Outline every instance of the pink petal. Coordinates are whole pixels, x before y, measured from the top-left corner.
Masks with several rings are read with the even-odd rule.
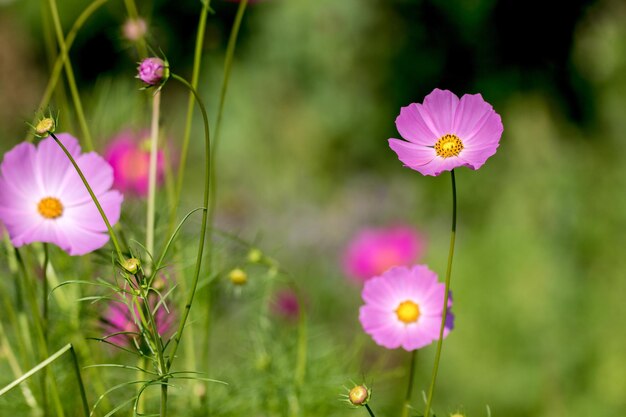
[[[108,234],[95,232],[85,229],[81,225],[74,223],[68,216],[62,216],[57,220],[59,225],[59,232],[60,242],[56,244],[73,256],[82,255],[86,254],[102,247],[108,242],[109,238]]]
[[[465,145],[469,144],[471,140],[478,130],[480,130],[490,116],[495,113],[491,105],[485,101],[479,93],[474,95],[466,94],[461,99],[455,117],[453,124],[453,133],[457,135]]]
[[[105,192],[111,188],[113,181],[113,171],[110,165],[104,159],[94,152],[91,152],[77,157],[76,161],[96,196]],[[77,173],[73,168],[68,169],[61,188],[61,194],[60,198],[65,205],[72,205],[83,204],[88,201],[92,200],[85,186]]]
[[[437,135],[435,140],[446,134],[454,133],[453,128],[453,123],[459,102],[459,98],[450,91],[446,90],[435,89],[424,99],[422,115],[426,113],[430,116],[434,127],[433,132]],[[431,145],[435,144],[432,141]]]
[[[437,156],[434,148],[414,144],[396,139],[389,139],[389,145],[393,151],[397,154],[400,161],[410,168],[421,172],[419,168],[420,167],[432,161]]]
[[[49,137],[41,141],[37,148],[35,165],[39,168],[40,181],[44,190],[45,196],[58,196],[66,173],[71,166],[71,162],[60,146],[57,144],[53,138]],[[57,134],[58,139],[67,149],[74,158],[78,156],[80,152],[80,147],[77,139],[66,133]]]
[[[66,207],[63,215],[68,217],[82,228],[94,232],[106,232],[107,229],[102,217],[92,199],[81,204]],[[118,222],[120,215],[123,197],[116,189],[97,196],[98,200],[109,221],[112,226]]]
[[[455,168],[462,166],[471,166],[467,162],[463,160],[459,157],[455,157],[443,158],[437,156],[431,161],[427,164],[414,168],[419,172],[424,175],[436,176],[440,175],[444,171],[449,171]]]
[[[16,146],[5,154],[0,169],[6,186],[15,192],[20,194],[24,198],[32,198],[33,194],[44,195],[44,190],[39,179],[39,169],[36,163],[36,150],[35,146],[29,143],[21,143]]]
[[[396,119],[396,127],[403,138],[413,143],[426,146],[432,146],[440,136],[435,132],[433,123],[428,116],[425,118],[421,115],[422,104],[413,103],[408,106],[401,108],[400,114]]]

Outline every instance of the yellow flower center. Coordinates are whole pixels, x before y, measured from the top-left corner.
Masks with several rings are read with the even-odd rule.
[[[54,197],[45,197],[39,202],[37,207],[39,212],[44,218],[51,219],[55,219],[61,216],[63,213],[64,208],[60,200]]]
[[[55,126],[55,122],[53,118],[47,117],[49,118],[44,118],[39,121],[35,127],[35,133],[40,136],[47,136],[48,131],[54,131]]]
[[[395,311],[397,316],[399,320],[406,324],[412,323],[417,321],[420,315],[420,310],[418,305],[412,301],[408,300],[400,303]]]
[[[451,134],[446,134],[439,139],[436,143],[434,147],[437,155],[443,158],[447,158],[459,155],[464,148],[462,141],[455,135]]]

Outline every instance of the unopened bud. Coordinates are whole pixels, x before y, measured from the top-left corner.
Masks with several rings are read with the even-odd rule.
[[[262,252],[259,249],[253,248],[248,253],[247,257],[248,261],[252,263],[256,263],[260,262],[263,256]]]
[[[355,387],[350,390],[348,396],[350,403],[356,406],[361,406],[365,405],[368,401],[371,393],[369,389],[364,385],[360,385]]]
[[[228,275],[229,278],[232,283],[239,286],[247,283],[247,276],[246,272],[238,268],[236,268],[231,271]]]
[[[55,120],[51,117],[45,117],[40,120],[34,128],[35,130],[35,134],[40,137],[47,137],[49,132],[54,132],[56,127]]]
[[[125,270],[131,274],[136,274],[140,265],[140,261],[136,258],[132,258],[125,260],[122,265],[122,266]]]

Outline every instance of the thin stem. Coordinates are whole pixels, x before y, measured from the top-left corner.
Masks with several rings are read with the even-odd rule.
[[[176,223],[176,219],[177,209],[182,190],[185,169],[192,124],[194,103],[195,99],[194,95],[191,91],[189,94],[186,119],[185,127],[181,149],[174,200],[176,202],[171,207],[169,228],[171,233]],[[202,52],[206,28],[206,23],[207,17],[210,7],[210,0],[202,1],[203,4],[198,25],[195,47],[193,68],[192,72],[191,85],[194,89],[197,89],[201,64]]]
[[[134,0],[124,0],[125,6],[130,19],[137,21],[139,17],[138,11]],[[137,47],[140,58],[146,57],[148,53],[145,39],[146,38],[142,37],[137,43]]]
[[[205,240],[207,227],[207,208],[209,204],[211,163],[211,145],[208,118],[204,104],[194,88],[184,79],[174,73],[170,76],[184,85],[193,93],[195,97],[203,117],[205,136],[205,180],[203,202],[203,212],[198,250],[192,285],[176,335],[173,342],[173,348],[168,360],[167,370],[169,371],[176,354],[190,310],[195,294],[197,288],[202,260]]]
[[[160,412],[160,417],[166,417],[167,411],[167,399],[168,395],[167,390],[167,381],[165,381],[161,386],[161,391]]]
[[[85,416],[86,417],[90,417],[90,408],[87,400],[86,393],[84,385],[81,374],[77,355],[73,346],[69,343],[69,349],[71,354],[74,367],[81,396],[81,399]]]
[[[365,406],[368,412],[371,417],[375,417],[375,415],[372,410],[368,404],[365,404]]]
[[[64,41],[65,49],[57,56],[52,69],[50,78],[38,107],[39,110],[43,110],[49,103],[58,82],[60,74],[70,49],[76,37],[77,33],[88,18],[108,0],[95,0],[95,1],[85,8],[85,9],[76,20],[67,35]],[[25,141],[29,142],[33,140],[34,136],[34,129],[28,129],[28,132],[25,138]],[[38,122],[35,118],[32,123],[34,125]]]
[[[51,136],[64,152],[74,167],[81,179],[91,197],[99,212],[106,226],[117,253],[120,264],[123,264],[124,260],[118,241],[110,223],[106,215],[92,189],[78,165],[68,150],[56,136],[53,132],[48,132]]]
[[[213,225],[213,220],[216,202],[216,194],[217,190],[216,185],[216,158],[221,128],[224,106],[229,83],[233,60],[241,23],[249,0],[242,0],[239,5],[231,33],[229,39],[225,58],[223,80],[221,86],[213,144],[211,165],[212,169],[211,176],[211,191],[212,189],[211,203],[208,209],[209,225]]]
[[[454,170],[451,170],[452,196],[452,220],[450,244],[446,273],[444,301],[442,319],[432,375],[426,406],[424,413],[424,417],[428,417],[430,412],[435,386],[437,376],[443,341],[443,336],[447,317],[450,282],[455,241],[456,231],[457,207],[456,184]]]
[[[88,151],[93,151],[94,148],[90,132],[85,117],[80,97],[78,91],[73,71],[65,43],[60,20],[56,3],[56,0],[49,0],[49,7],[50,7],[56,34],[58,44],[61,51],[61,55],[65,57],[64,61],[64,65],[68,83],[81,129],[85,142],[85,146]]]
[[[153,96],[153,102],[151,128],[150,150],[149,171],[148,193],[147,210],[146,241],[146,248],[150,255],[154,256],[154,235],[155,213],[156,186],[157,168],[157,160],[159,125],[160,101],[161,93],[157,90]]]
[[[42,292],[42,326],[43,340],[46,350],[48,349],[48,288],[47,271],[49,260],[49,250],[47,243],[43,243],[44,252]],[[42,405],[47,414],[47,371],[44,367],[41,374],[42,378],[42,399],[43,397]]]
[[[406,417],[409,415],[410,403],[412,393],[413,389],[413,385],[415,370],[415,366],[417,354],[417,350],[411,351],[411,356],[409,368],[409,376],[405,398],[402,411],[402,417]]]

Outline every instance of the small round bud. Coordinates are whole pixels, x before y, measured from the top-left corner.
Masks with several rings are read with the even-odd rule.
[[[231,271],[228,275],[229,278],[232,283],[239,286],[247,283],[247,276],[246,272],[238,268],[236,268]]]
[[[247,256],[247,260],[252,263],[257,263],[261,261],[263,257],[262,253],[259,249],[255,248],[254,248],[249,251]]]
[[[135,19],[127,19],[122,28],[123,37],[132,42],[136,42],[143,38],[147,31],[147,25],[144,19],[140,18]]]
[[[137,78],[149,85],[152,86],[160,84],[168,78],[169,74],[168,66],[162,59],[155,57],[150,57],[143,60],[139,65]]]
[[[35,130],[35,134],[40,137],[47,137],[49,132],[54,132],[56,127],[55,120],[51,117],[45,117],[40,120],[34,128]]]
[[[136,274],[140,265],[140,261],[136,258],[132,258],[125,260],[122,265],[122,266],[125,270],[131,274]]]
[[[356,406],[361,406],[365,405],[368,401],[370,397],[370,390],[364,385],[360,385],[353,388],[349,391],[348,398],[351,403]]]

